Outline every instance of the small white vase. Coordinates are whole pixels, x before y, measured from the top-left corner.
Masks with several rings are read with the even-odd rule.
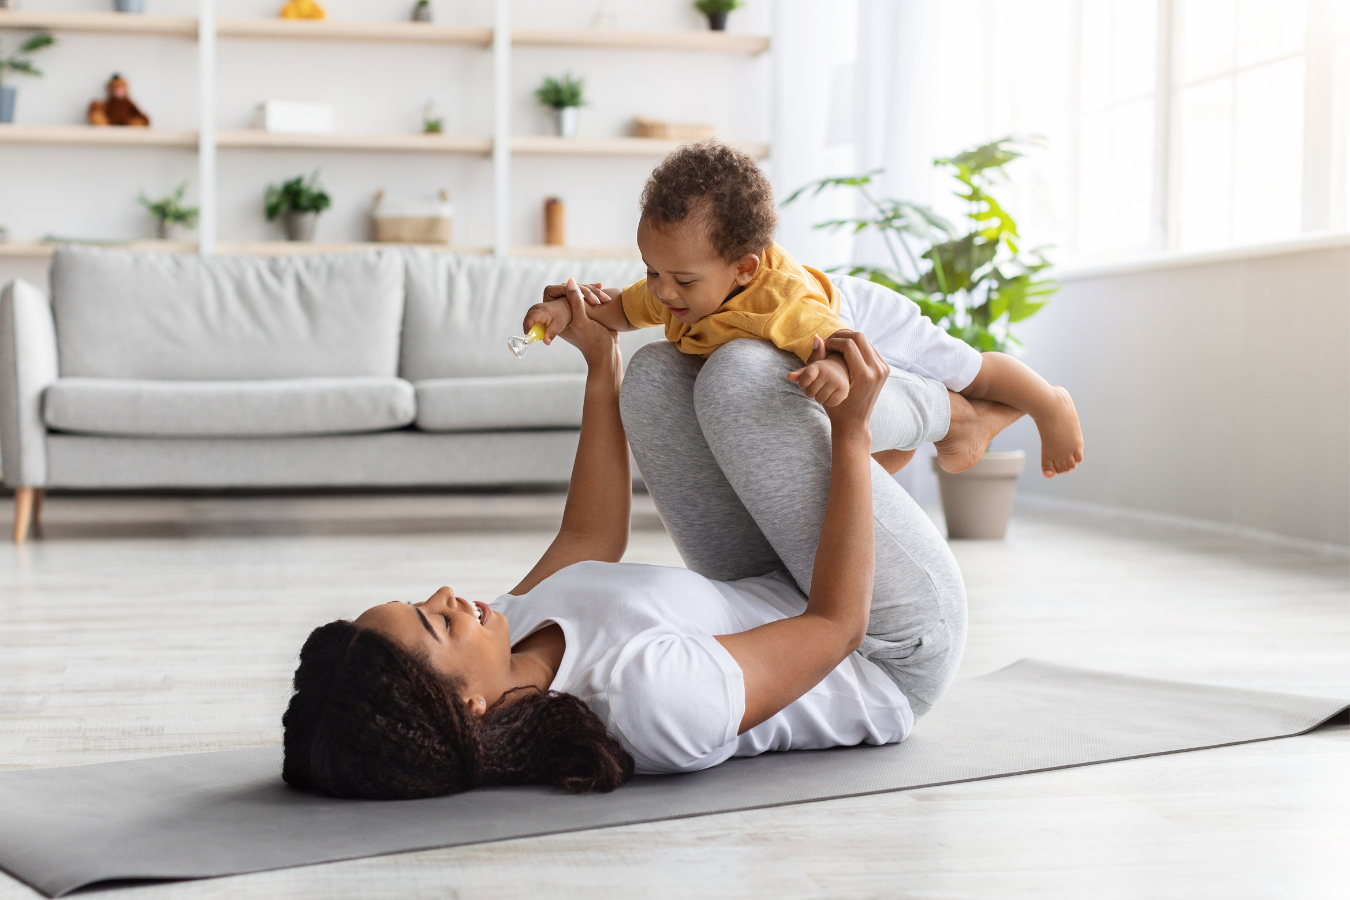
[[[555,123],[558,136],[565,138],[575,138],[576,134],[579,114],[579,107],[570,107],[554,108]]]

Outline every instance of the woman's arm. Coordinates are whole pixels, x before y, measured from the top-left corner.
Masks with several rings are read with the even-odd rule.
[[[517,595],[526,593],[547,577],[573,563],[586,560],[618,562],[626,551],[630,525],[632,485],[628,446],[619,413],[618,396],[623,375],[616,332],[590,319],[577,284],[569,279],[568,301],[573,319],[561,336],[580,349],[588,365],[580,440],[571,475],[562,524],[557,536],[538,562],[511,593]]]
[[[836,406],[825,408],[831,423],[831,477],[826,512],[814,564],[810,596],[804,613],[736,634],[716,637],[743,670],[745,689],[745,711],[738,733],[747,731],[779,712],[817,684],[862,643],[869,617],[875,568],[872,497],[869,416],[889,372],[887,364],[860,333],[845,330],[836,333],[827,343],[827,349],[843,353],[851,378],[849,397]]]

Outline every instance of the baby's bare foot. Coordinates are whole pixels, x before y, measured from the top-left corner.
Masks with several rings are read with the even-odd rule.
[[[885,450],[872,454],[874,459],[891,475],[895,475],[909,463],[916,451],[911,449],[903,451],[899,450]]]
[[[957,393],[949,393],[951,404],[951,422],[946,437],[935,443],[939,465],[946,472],[956,474],[967,470],[982,458],[990,442],[999,433],[1022,416],[1021,412],[1003,404],[982,400],[969,400]]]
[[[1083,459],[1084,442],[1078,415],[1069,393],[1063,387],[1054,387],[1057,398],[1056,407],[1050,415],[1041,417],[1037,422],[1042,447],[1041,468],[1045,477],[1049,478],[1072,471]]]

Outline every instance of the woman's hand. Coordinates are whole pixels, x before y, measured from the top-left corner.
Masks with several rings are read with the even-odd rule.
[[[587,303],[583,291],[574,279],[569,278],[566,284],[565,300],[568,305],[571,317],[570,323],[558,335],[579,349],[589,365],[616,357],[618,345],[618,333],[588,316]]]
[[[825,406],[833,431],[870,436],[870,416],[889,375],[889,366],[862,333],[841,328],[825,342],[825,350],[841,353],[849,373],[849,387],[847,396],[839,404]]]

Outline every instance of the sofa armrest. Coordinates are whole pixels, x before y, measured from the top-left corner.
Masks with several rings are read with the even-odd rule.
[[[22,280],[15,280],[6,286],[0,296],[0,467],[5,485],[12,487],[45,487],[47,481],[45,427],[42,417],[42,399],[45,388],[58,379],[57,348],[54,321],[50,303],[34,285]]]

